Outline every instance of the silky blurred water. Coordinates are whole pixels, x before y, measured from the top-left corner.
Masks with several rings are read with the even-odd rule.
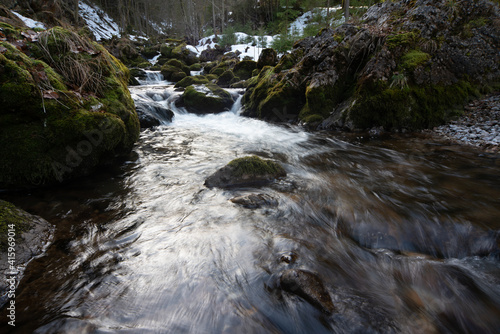
[[[239,116],[239,105],[223,114],[198,116],[175,107],[174,102],[181,94],[155,76],[156,84],[130,88],[134,98],[158,102],[174,110],[173,122],[143,132],[128,161],[88,178],[55,188],[5,194],[4,198],[33,213],[41,215],[57,226],[55,240],[45,256],[30,263],[16,294],[17,318],[15,332],[24,333],[467,333],[497,333],[500,326],[500,267],[498,246],[500,222],[500,160],[457,146],[448,146],[416,135],[371,138],[363,134],[309,133],[298,127],[272,124]],[[267,187],[224,190],[205,188],[203,180],[233,159],[248,155],[257,155],[280,162],[287,171],[287,178]],[[322,280],[337,309],[332,315],[324,314],[301,298],[279,290],[279,274],[290,267],[314,272]],[[250,210],[230,202],[232,197],[260,192],[277,198],[278,206]],[[281,260],[284,255],[296,259],[291,264]],[[242,93],[234,89],[235,100]]]

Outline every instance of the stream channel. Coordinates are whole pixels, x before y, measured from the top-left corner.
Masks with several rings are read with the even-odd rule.
[[[126,162],[101,170],[86,179],[47,189],[2,193],[3,198],[34,214],[40,215],[56,226],[55,238],[45,255],[30,262],[16,293],[16,328],[1,323],[0,332],[40,333],[498,333],[500,328],[500,159],[461,146],[444,144],[419,134],[371,137],[367,134],[309,132],[298,126],[273,124],[240,116],[242,91],[230,90],[237,100],[232,110],[220,114],[196,115],[175,107],[174,102],[182,94],[151,72],[149,81],[130,89],[135,100],[159,103],[174,111],[174,121],[141,132],[140,139]],[[253,154],[282,163],[288,177],[261,188],[210,189],[204,186],[205,179],[232,159]],[[289,268],[311,272],[322,282],[336,309],[328,315],[301,297],[280,288],[280,275]],[[259,208],[247,209],[230,201],[233,197],[265,193],[276,200]],[[0,315],[6,318],[5,306]]]

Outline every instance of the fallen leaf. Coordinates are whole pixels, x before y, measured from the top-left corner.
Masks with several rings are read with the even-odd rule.
[[[0,31],[0,41],[6,41],[7,39],[4,33]]]
[[[4,54],[8,49],[2,46],[0,46],[0,54]]]
[[[59,99],[59,94],[57,92],[50,90],[43,92],[43,98],[48,99]]]

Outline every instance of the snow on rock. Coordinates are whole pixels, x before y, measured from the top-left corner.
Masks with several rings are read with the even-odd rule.
[[[237,44],[231,46],[231,51],[234,52],[238,51],[241,53],[239,57],[242,59],[248,57],[254,60],[258,60],[260,54],[264,48],[270,47],[273,41],[276,36],[253,36],[240,32],[235,33],[237,40]],[[201,52],[209,48],[215,48],[216,43],[214,41],[216,35],[211,35],[200,40],[196,46],[188,45],[187,44],[187,48],[195,53],[199,56]]]
[[[16,12],[12,11],[13,15],[14,14],[22,20],[26,26],[32,29],[37,28],[46,29],[45,25],[43,23],[33,20],[22,15]]]
[[[79,5],[79,13],[81,17],[85,20],[89,28],[93,33],[95,37],[98,41],[102,39],[110,39],[114,36],[120,37],[120,33],[118,25],[103,11],[95,5],[90,5],[80,0]]]
[[[320,15],[326,17],[328,12],[328,8],[324,7],[318,7],[299,16],[295,21],[290,24],[289,31],[290,34],[303,35],[304,29],[312,18],[316,15]],[[341,5],[334,7],[330,7],[330,16],[337,11],[342,9]],[[344,22],[337,22],[332,20],[330,23],[336,25]]]

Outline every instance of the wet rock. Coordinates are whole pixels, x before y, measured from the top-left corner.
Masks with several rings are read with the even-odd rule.
[[[301,297],[316,308],[325,313],[330,314],[335,311],[335,307],[329,294],[318,275],[311,272],[299,269],[290,269],[282,272],[280,279],[280,285],[283,290]]]
[[[268,184],[272,182],[277,178],[286,176],[286,173],[282,166],[274,161],[262,159],[256,156],[251,156],[249,157],[239,158],[232,161],[227,165],[206,179],[205,186],[209,187],[228,188],[240,186],[260,186]]]
[[[175,114],[169,109],[158,103],[150,101],[136,101],[136,111],[138,115],[141,128],[149,128],[163,124],[167,122],[171,122]]]
[[[13,204],[0,200],[0,230],[2,233],[0,236],[0,307],[7,301],[6,293],[13,288],[10,286],[17,286],[22,277],[26,266],[34,257],[38,256],[44,252],[53,235],[54,227],[46,221],[40,217],[32,215],[14,206]],[[12,269],[9,256],[9,241],[8,239],[10,230],[15,242],[15,256]]]
[[[277,199],[272,196],[265,194],[250,194],[250,195],[235,197],[231,199],[231,202],[242,206],[246,208],[253,209],[260,208],[264,206],[271,207],[277,207],[278,203]]]

